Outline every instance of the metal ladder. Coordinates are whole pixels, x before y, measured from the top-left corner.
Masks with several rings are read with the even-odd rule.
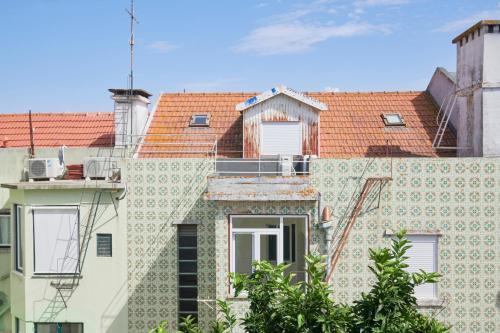
[[[441,144],[444,136],[446,132],[451,115],[455,107],[458,96],[454,91],[445,98],[442,103],[439,110],[437,115],[436,122],[438,126],[438,129],[434,138],[432,145],[433,149],[453,149],[457,147],[442,147]]]
[[[350,232],[356,220],[361,213],[366,201],[371,202],[378,196],[378,207],[380,203],[380,196],[384,185],[393,178],[389,177],[368,177],[365,181],[363,186],[359,192],[358,190],[362,177],[360,180],[352,195],[345,212],[339,221],[331,239],[331,243],[328,249],[330,255],[327,273],[325,279],[326,283],[330,281],[343,249],[347,243]],[[373,191],[373,189],[377,187],[378,184],[378,191]]]

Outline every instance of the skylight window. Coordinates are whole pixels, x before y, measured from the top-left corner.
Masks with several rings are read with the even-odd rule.
[[[194,127],[198,127],[209,126],[209,117],[206,113],[205,115],[194,115],[191,117],[190,126]]]
[[[382,117],[384,122],[386,126],[405,126],[405,123],[402,117],[399,113],[391,113],[389,114],[382,114]]]

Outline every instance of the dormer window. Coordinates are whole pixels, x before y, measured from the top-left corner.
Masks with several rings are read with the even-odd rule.
[[[382,114],[382,117],[385,125],[388,126],[404,126],[406,125],[402,117],[399,113],[388,113],[386,114]]]
[[[193,115],[191,118],[189,126],[192,127],[208,127],[209,125],[209,115],[205,114],[201,114],[199,115]]]

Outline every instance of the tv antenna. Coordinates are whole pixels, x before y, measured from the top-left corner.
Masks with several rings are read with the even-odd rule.
[[[133,94],[134,84],[134,75],[133,71],[134,61],[134,47],[135,43],[134,36],[134,25],[135,23],[139,23],[136,18],[135,13],[134,4],[134,0],[131,0],[130,5],[130,9],[125,9],[128,14],[130,17],[130,38],[129,42],[130,48],[130,72],[129,76],[130,92],[131,96]]]

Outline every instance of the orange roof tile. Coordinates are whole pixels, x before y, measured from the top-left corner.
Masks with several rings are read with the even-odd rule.
[[[320,113],[320,157],[335,157],[340,158],[386,156],[453,156],[455,152],[449,151],[436,152],[432,147],[432,142],[438,127],[436,123],[437,110],[430,96],[426,92],[342,93],[315,92],[306,94],[326,104],[329,109]],[[218,156],[242,157],[242,115],[235,109],[235,105],[259,93],[249,92],[247,93],[162,93],[152,120],[144,146],[140,150],[139,157],[184,157],[197,156],[208,151],[209,143],[217,140]],[[385,126],[381,118],[381,113],[396,112],[401,114],[406,123],[406,127],[398,128]],[[191,116],[197,114],[210,114],[210,127],[193,128],[188,126]],[[455,146],[456,139],[452,131],[446,131],[442,146]]]
[[[55,147],[63,145],[70,147],[93,147],[112,146],[114,143],[114,120],[113,113],[33,113],[32,118],[34,130],[34,139],[35,147]],[[19,147],[30,147],[29,122],[28,114],[0,114],[0,148]]]

